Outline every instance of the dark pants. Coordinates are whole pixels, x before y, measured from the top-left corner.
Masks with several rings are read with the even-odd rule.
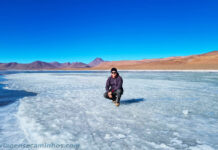
[[[115,100],[118,104],[120,101],[120,99],[123,93],[123,90],[122,89],[118,89],[112,93],[112,98],[109,98],[108,96],[108,92],[106,92],[104,93],[104,97],[111,100]]]

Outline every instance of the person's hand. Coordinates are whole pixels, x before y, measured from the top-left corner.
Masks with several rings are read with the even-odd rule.
[[[112,98],[112,92],[108,92],[108,97],[111,98]]]

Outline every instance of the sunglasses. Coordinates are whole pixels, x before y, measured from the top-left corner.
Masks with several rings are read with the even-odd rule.
[[[111,72],[111,74],[117,74],[117,72]]]

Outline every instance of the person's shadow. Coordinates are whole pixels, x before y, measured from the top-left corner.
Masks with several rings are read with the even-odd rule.
[[[132,104],[133,103],[137,103],[145,101],[145,99],[143,98],[135,98],[137,99],[132,99],[120,100],[120,104],[125,105]]]

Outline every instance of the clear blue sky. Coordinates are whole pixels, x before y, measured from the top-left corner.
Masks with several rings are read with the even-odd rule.
[[[150,58],[159,58],[171,56],[179,56],[203,53],[215,50],[218,50],[218,0],[0,0],[0,62],[10,62],[15,61],[25,63],[37,60],[48,61],[71,62],[76,61],[89,62],[96,57],[100,57],[106,60],[130,60]]]

